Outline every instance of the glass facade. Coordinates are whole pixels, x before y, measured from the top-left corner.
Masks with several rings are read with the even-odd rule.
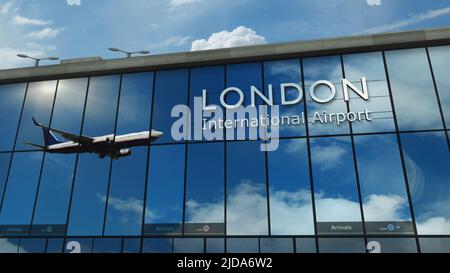
[[[0,85],[0,252],[173,253],[279,253],[450,252],[450,231],[450,84],[447,67],[450,62],[450,46],[432,47],[300,58],[155,71]],[[268,142],[259,131],[256,139],[235,140],[236,130],[216,130],[216,134],[225,138],[212,141],[205,135],[178,140],[171,137],[172,126],[180,118],[171,111],[175,105],[195,105],[195,98],[202,97],[203,88],[208,92],[206,104],[220,104],[221,91],[231,86],[242,90],[243,106],[253,102],[251,85],[262,93],[255,98],[256,106],[268,104],[264,99],[273,96],[273,105],[279,105],[279,115],[304,115],[304,124],[279,126],[278,149],[261,151]],[[42,130],[33,124],[32,117],[51,127],[85,136],[119,135],[155,129],[165,134],[146,146],[130,147],[132,154],[118,160],[89,153],[63,154],[44,152],[24,142],[43,143]],[[360,113],[369,108],[372,114],[354,122],[315,122],[317,113]],[[354,89],[368,90],[368,100],[351,91],[347,100],[342,79],[346,79]],[[202,123],[193,116],[183,120],[189,133],[194,136],[196,125]],[[239,100],[238,92],[230,93],[226,101],[231,105]],[[297,103],[282,103],[299,97],[297,85],[303,93]],[[333,88],[317,81],[327,81]],[[318,103],[330,96],[334,99]]]

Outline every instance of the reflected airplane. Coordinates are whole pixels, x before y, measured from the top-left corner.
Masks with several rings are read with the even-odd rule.
[[[81,136],[53,128],[47,127],[37,122],[33,116],[32,120],[35,125],[42,128],[45,146],[28,142],[23,143],[39,148],[43,151],[51,153],[60,153],[64,154],[75,153],[96,153],[101,158],[108,156],[113,159],[117,159],[131,155],[131,150],[127,148],[138,146],[144,146],[157,139],[163,135],[163,133],[158,131],[153,130],[120,135],[111,134],[102,136],[93,137],[82,135]],[[61,141],[53,134],[56,133],[60,135],[68,141]]]

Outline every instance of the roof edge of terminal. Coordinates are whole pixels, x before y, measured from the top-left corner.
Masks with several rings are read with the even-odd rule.
[[[159,69],[182,68],[191,66],[214,65],[219,64],[280,59],[295,57],[306,57],[324,55],[351,53],[378,50],[387,50],[426,46],[445,45],[450,43],[450,27],[377,34],[358,36],[351,36],[318,40],[309,40],[228,48],[152,55],[129,58],[111,59],[105,60],[96,58],[88,61],[73,61],[63,62],[59,64],[36,67],[19,68],[0,70],[0,83],[7,83],[78,77],[128,72],[146,71]]]

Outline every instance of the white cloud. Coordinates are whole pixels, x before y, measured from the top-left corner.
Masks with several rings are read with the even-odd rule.
[[[178,8],[179,7],[184,6],[195,3],[201,2],[204,0],[169,0],[169,2],[168,7],[172,9],[174,8]]]
[[[80,6],[81,4],[81,0],[66,0],[66,3],[71,6]]]
[[[36,31],[28,33],[26,36],[27,37],[40,40],[44,39],[48,39],[55,38],[59,33],[63,31],[63,28],[51,28],[47,27],[39,31]]]
[[[13,1],[11,1],[1,4],[0,5],[0,14],[6,14],[10,13],[13,9],[13,3],[14,5]]]
[[[192,42],[191,51],[212,49],[233,47],[249,45],[262,44],[267,43],[265,37],[259,35],[253,30],[244,26],[239,26],[230,32],[228,31],[222,31],[217,33],[213,33],[207,40],[203,39],[199,39]]]
[[[417,229],[419,234],[426,235],[435,235],[450,234],[450,220],[443,217],[434,217],[432,218],[426,219],[425,221],[417,223]]]
[[[163,48],[174,46],[179,47],[184,45],[188,43],[192,38],[188,36],[172,36],[162,41],[150,44],[149,47],[152,49],[165,49]]]
[[[439,9],[429,10],[423,13],[412,15],[410,18],[398,21],[388,24],[381,25],[366,29],[362,33],[375,33],[386,32],[398,29],[426,21],[450,14],[450,6],[443,8]]]
[[[18,25],[23,25],[40,26],[52,24],[52,21],[49,20],[49,21],[38,19],[33,19],[29,18],[19,15],[15,15],[12,20],[12,23]]]

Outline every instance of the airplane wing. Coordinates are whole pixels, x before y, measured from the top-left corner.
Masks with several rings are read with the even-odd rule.
[[[35,125],[40,127],[45,128],[51,131],[55,132],[59,134],[64,138],[70,140],[74,142],[85,143],[93,142],[95,140],[94,139],[88,136],[81,136],[77,135],[57,129],[53,128],[47,127],[37,122],[34,117],[32,118]]]
[[[27,142],[23,141],[23,143],[34,147],[38,148],[42,150],[46,150],[48,148],[46,147],[38,144],[30,143],[32,142]]]

